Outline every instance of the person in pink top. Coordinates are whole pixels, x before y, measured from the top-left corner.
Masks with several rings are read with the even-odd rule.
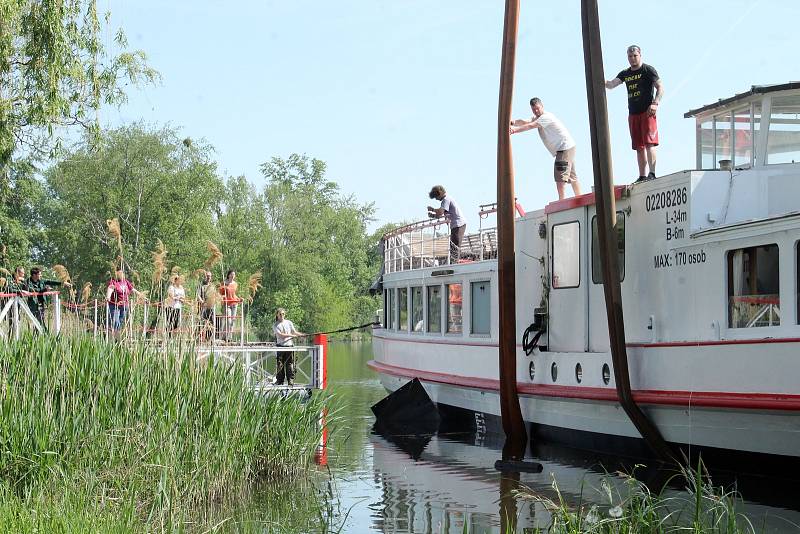
[[[116,336],[124,324],[127,316],[130,302],[130,297],[132,293],[143,295],[136,290],[131,282],[126,279],[124,271],[120,268],[108,283],[106,294],[106,300],[108,304],[108,315],[110,319],[110,325],[112,330]]]

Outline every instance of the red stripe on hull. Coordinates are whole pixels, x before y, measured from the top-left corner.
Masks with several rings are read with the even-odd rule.
[[[632,395],[639,404],[658,405],[759,410],[800,411],[800,395],[760,393],[706,392],[672,391],[668,390],[635,390]],[[377,372],[390,375],[408,378],[418,378],[423,381],[490,391],[499,391],[499,381],[491,379],[468,377],[443,373],[416,370],[385,364],[371,360],[367,365]],[[562,398],[609,402],[618,402],[616,389],[608,388],[530,384],[518,384],[517,390],[520,394],[541,397]]]

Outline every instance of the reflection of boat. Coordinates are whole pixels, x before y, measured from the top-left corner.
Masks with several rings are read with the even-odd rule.
[[[628,495],[630,488],[625,478],[572,462],[570,458],[560,456],[560,451],[536,459],[545,467],[541,473],[521,473],[518,480],[505,479],[492,467],[500,454],[499,448],[473,440],[453,439],[449,436],[434,436],[416,460],[384,437],[372,434],[371,439],[375,477],[382,493],[382,506],[373,517],[373,529],[383,532],[504,532],[500,527],[502,512],[513,509],[517,518],[516,533],[535,526],[546,527],[550,521],[549,513],[541,501],[515,498],[508,490],[527,489],[542,497],[558,503],[559,497],[552,485],[554,480],[566,503],[571,506],[596,504],[602,513]],[[747,502],[738,511],[747,515],[766,532],[792,532],[791,523],[800,524],[800,513],[780,510],[780,518],[776,516],[778,510]],[[663,496],[672,499],[673,506],[690,499],[684,491],[667,489]],[[609,501],[604,485],[610,490],[613,500]]]
[[[688,113],[697,120],[697,169],[616,189],[618,242],[630,374],[634,397],[668,442],[800,458],[800,246],[800,82],[757,88]],[[617,401],[598,260],[594,194],[555,202],[516,220],[517,384],[524,418],[539,434],[599,448],[610,438],[640,438]],[[374,334],[375,361],[370,362],[386,388],[393,391],[413,377],[419,378],[435,403],[476,413],[475,426],[494,423],[499,414],[497,272],[494,230],[482,229],[465,241],[460,262],[450,262],[434,222],[413,224],[385,236],[384,327]],[[530,356],[523,351],[523,334],[529,324],[531,334],[545,330]],[[732,160],[732,170],[720,169],[720,160]],[[463,290],[463,299],[452,297]]]

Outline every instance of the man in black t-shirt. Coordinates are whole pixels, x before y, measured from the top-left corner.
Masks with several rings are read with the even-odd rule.
[[[630,67],[622,71],[613,79],[605,82],[606,89],[612,89],[625,82],[628,93],[629,125],[632,142],[632,147],[637,153],[637,159],[639,170],[639,177],[637,181],[642,181],[656,178],[655,172],[656,160],[656,147],[659,143],[656,114],[659,103],[663,95],[663,86],[655,68],[642,62],[640,46],[632,45],[627,48],[627,55]],[[645,176],[645,170],[649,164],[649,173]],[[653,92],[654,87],[656,92],[654,97]]]

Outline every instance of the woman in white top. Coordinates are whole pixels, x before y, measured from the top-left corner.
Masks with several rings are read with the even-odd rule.
[[[166,328],[171,338],[172,333],[178,329],[180,323],[182,308],[186,294],[183,285],[183,278],[179,275],[174,275],[172,282],[167,291],[168,296],[165,309],[166,315]]]
[[[275,320],[273,327],[273,332],[276,337],[276,345],[279,347],[292,347],[294,338],[308,335],[296,330],[295,326],[292,321],[286,319],[286,310],[279,307],[276,311]],[[292,386],[295,377],[294,358],[294,351],[277,351],[277,362],[276,385],[282,385],[286,378],[288,386]]]

